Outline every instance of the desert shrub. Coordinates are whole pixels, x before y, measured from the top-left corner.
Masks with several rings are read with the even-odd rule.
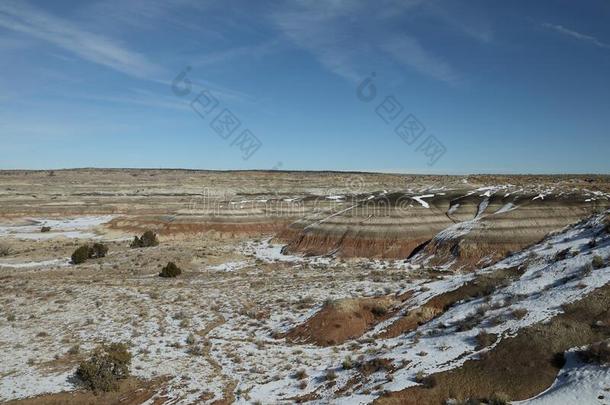
[[[602,257],[598,255],[594,256],[591,263],[594,269],[599,269],[604,267],[605,265],[604,261]]]
[[[100,258],[105,257],[108,251],[108,247],[105,245],[101,243],[94,243],[91,247],[91,249],[89,253],[89,257],[92,258]]]
[[[423,385],[424,387],[429,388],[433,388],[435,387],[437,383],[436,378],[432,375],[426,375],[424,372],[420,371],[416,374],[415,381],[418,383]]]
[[[482,317],[477,314],[473,314],[468,316],[461,320],[457,321],[456,326],[457,331],[460,332],[470,330],[476,326],[480,323]]]
[[[484,331],[481,331],[475,338],[477,345],[475,348],[476,350],[480,350],[487,347],[492,345],[497,339],[497,335],[492,333],[488,333]]]
[[[162,268],[161,272],[159,274],[160,277],[169,278],[176,277],[182,273],[182,271],[176,264],[172,262],[168,262],[166,266]]]
[[[131,361],[131,355],[127,349],[126,345],[122,343],[112,343],[98,346],[93,352],[89,359],[81,362],[76,372],[77,377],[85,387],[93,391],[104,391],[104,392],[117,390],[119,380],[129,377],[129,368]]]
[[[610,339],[592,344],[587,348],[579,352],[580,357],[585,361],[591,363],[610,364]]]
[[[89,258],[89,246],[87,245],[82,245],[75,250],[72,255],[71,258],[72,263],[76,265],[83,263]]]
[[[11,251],[10,247],[9,246],[4,244],[0,244],[0,257],[4,257],[10,255]]]
[[[610,215],[607,215],[605,219],[604,218],[604,223],[605,231],[608,233],[610,233]]]
[[[365,375],[369,375],[381,371],[392,371],[394,367],[393,366],[391,360],[387,359],[379,358],[375,358],[368,361],[358,364],[358,370],[361,374]]]
[[[47,226],[42,226],[41,228],[41,232],[44,233],[49,232],[51,231],[51,227]]]
[[[512,316],[516,319],[520,319],[524,318],[527,314],[528,313],[527,309],[523,308],[517,308],[512,311]]]
[[[294,378],[298,380],[302,380],[306,378],[307,378],[307,374],[305,370],[303,369],[299,369],[301,370],[296,371],[294,375]]]
[[[143,233],[141,237],[135,236],[130,246],[132,248],[140,248],[157,246],[159,243],[156,235],[152,230],[148,230]]]
[[[352,358],[350,356],[346,356],[343,361],[342,364],[342,368],[346,370],[352,369],[354,365]]]
[[[95,243],[92,245],[83,245],[77,248],[72,254],[71,259],[73,264],[80,264],[91,258],[100,258],[105,257],[108,251],[108,247],[101,243]]]
[[[193,344],[188,346],[187,353],[193,356],[201,356],[205,355],[205,350],[202,344]]]
[[[332,370],[331,371],[330,369],[326,371],[325,377],[327,381],[332,381],[336,379],[337,377],[336,373]]]
[[[554,261],[561,261],[566,259],[570,251],[570,248],[567,248],[560,251],[559,251],[555,254]]]
[[[588,247],[592,249],[596,247],[597,245],[597,240],[596,238],[592,238],[588,243]]]
[[[581,269],[582,276],[585,277],[589,276],[591,273],[593,269],[593,267],[591,263],[586,263]]]
[[[376,316],[378,317],[383,316],[387,314],[388,310],[385,306],[379,304],[375,304],[371,309],[371,313]]]

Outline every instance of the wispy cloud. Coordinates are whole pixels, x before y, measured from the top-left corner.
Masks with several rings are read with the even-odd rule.
[[[150,61],[143,55],[127,48],[107,37],[91,33],[77,26],[68,20],[54,16],[39,9],[31,6],[24,2],[8,1],[1,1],[0,6],[0,27],[15,31],[55,45],[65,50],[69,51],[90,62],[105,66],[112,69],[134,77],[143,78],[148,78],[154,75],[162,74],[162,69]]]
[[[394,58],[398,62],[411,67],[420,73],[448,83],[453,83],[457,81],[458,75],[452,67],[448,63],[426,51],[417,40],[411,37],[404,36],[400,36],[385,41],[381,44],[381,48]]]
[[[403,27],[386,24],[386,19],[391,19],[423,4],[418,0],[406,1],[384,0],[376,4],[368,3],[360,0],[346,1],[337,0],[330,2],[306,2],[298,1],[273,13],[272,18],[277,28],[291,41],[297,46],[310,52],[328,70],[351,81],[357,81],[372,68],[366,64],[372,60],[376,63],[384,63],[388,58],[402,66],[412,69],[418,73],[440,81],[453,82],[459,75],[449,64],[426,47],[413,35],[402,32]]]
[[[559,33],[594,45],[606,49],[610,49],[610,44],[605,43],[593,36],[585,34],[563,27],[565,26],[555,24],[545,23],[542,27],[553,30]]]
[[[160,109],[167,109],[179,111],[190,111],[189,105],[185,103],[170,97],[164,96],[142,89],[133,89],[132,91],[122,95],[101,95],[97,93],[91,93],[76,95],[76,99],[107,103],[113,105],[118,103],[121,104],[133,106]]]
[[[210,32],[204,24],[196,24],[196,15],[205,11],[216,3],[210,0],[174,0],[170,1],[164,0],[104,0],[86,4],[82,9],[80,14],[88,21],[92,21],[96,26],[121,30],[128,29],[134,29],[138,31],[152,31],[158,28],[159,24],[165,24],[169,27],[188,30]]]
[[[282,41],[277,39],[273,39],[254,45],[238,46],[216,52],[209,52],[202,56],[196,58],[192,63],[193,66],[206,66],[218,64],[224,64],[237,59],[258,59],[282,49]]]
[[[354,14],[360,6],[358,1],[348,2],[339,1],[331,2],[314,2],[308,3],[300,2],[277,11],[272,14],[272,20],[286,38],[299,47],[308,51],[317,58],[321,65],[330,71],[349,80],[355,81],[359,79],[359,74],[355,71],[354,60],[354,46],[349,39],[349,25],[343,24],[342,19]]]

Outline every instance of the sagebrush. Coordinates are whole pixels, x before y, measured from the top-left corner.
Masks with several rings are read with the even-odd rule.
[[[119,381],[128,377],[130,373],[129,369],[132,357],[125,343],[112,343],[110,344],[103,344],[99,346],[94,350],[89,359],[81,362],[76,372],[77,377],[85,387],[93,391],[101,391],[105,392],[118,390]]]
[[[176,277],[182,273],[182,271],[176,264],[172,262],[168,262],[166,266],[162,268],[161,272],[159,274],[160,277],[171,278]]]
[[[105,257],[108,251],[108,247],[101,243],[95,243],[91,245],[86,244],[79,247],[74,251],[71,257],[72,263],[76,265],[84,262],[89,259]]]
[[[132,248],[140,248],[157,246],[159,243],[157,236],[153,231],[148,230],[143,233],[141,237],[135,236],[130,246]]]

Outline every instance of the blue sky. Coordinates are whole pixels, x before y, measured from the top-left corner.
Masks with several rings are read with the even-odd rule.
[[[610,173],[610,1],[518,0],[508,2],[431,0],[226,1],[190,0],[0,1],[0,168],[133,167],[159,167],[217,169],[353,170],[422,173]],[[407,143],[394,131],[407,116],[415,117],[420,126]],[[214,107],[205,118],[197,114],[190,103],[202,93],[215,99]],[[212,122],[223,118],[226,110],[241,123],[232,133],[218,133]],[[367,103],[357,96],[359,86],[371,73],[376,97]],[[190,86],[176,77],[188,67],[185,77]],[[426,153],[429,142],[434,142],[436,153]]]

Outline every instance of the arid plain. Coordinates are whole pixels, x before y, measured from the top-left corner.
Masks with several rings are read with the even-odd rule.
[[[525,402],[529,404],[610,403],[609,332],[610,176],[425,176],[365,173],[249,171],[222,172],[178,170],[80,169],[49,171],[0,171],[0,401],[18,404],[194,404],[199,403],[440,404]],[[91,389],[77,372],[101,344],[124,343],[130,356],[129,369],[112,390]],[[108,251],[76,265],[71,257],[80,245],[104,244]],[[134,238],[148,231],[155,233],[159,243],[149,247],[131,246]],[[170,261],[183,271],[176,277],[158,277]]]

